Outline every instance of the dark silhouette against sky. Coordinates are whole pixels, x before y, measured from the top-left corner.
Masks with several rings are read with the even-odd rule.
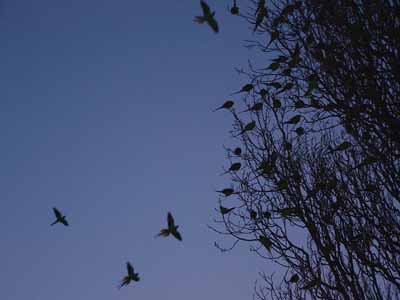
[[[246,64],[247,52],[240,42],[248,36],[247,27],[229,13],[226,3],[208,2],[220,25],[219,34],[214,34],[209,26],[196,24],[192,19],[202,12],[198,1],[59,1],[41,0],[35,1],[3,0],[0,22],[2,42],[0,80],[3,84],[0,90],[1,170],[0,233],[2,240],[0,261],[2,268],[0,298],[9,300],[78,299],[243,299],[251,296],[253,284],[260,267],[256,266],[257,257],[249,256],[247,246],[222,255],[213,245],[214,241],[223,242],[222,238],[206,228],[219,212],[216,190],[223,190],[227,185],[227,179],[219,176],[224,162],[223,144],[228,144],[229,115],[223,110],[212,114],[213,109],[223,104],[234,89],[245,84],[232,68]],[[185,239],[180,243],[173,238],[154,239],[154,235],[164,223],[168,211],[172,212]],[[115,285],[126,273],[125,265],[129,261],[140,274],[140,281],[119,290]],[[71,226],[49,226],[55,219],[52,207],[58,207]]]

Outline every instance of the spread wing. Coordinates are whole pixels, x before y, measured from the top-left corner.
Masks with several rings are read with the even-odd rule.
[[[69,223],[64,219],[66,218],[62,218],[61,220],[60,218],[60,222],[66,226],[69,226]]]
[[[120,286],[119,284],[119,288],[123,288],[122,287],[129,284],[130,280],[129,276],[125,276],[121,281]]]
[[[211,15],[211,12],[209,7],[208,4],[203,1],[200,1],[201,6],[203,11],[203,15],[206,17]]]
[[[168,214],[167,218],[168,224],[168,229],[172,230],[170,229],[174,228],[175,224],[174,225],[174,220],[171,213],[169,211]]]
[[[58,210],[56,209],[58,208],[53,207],[53,210],[55,215],[57,219],[61,219],[62,217],[62,215],[60,211]]]
[[[218,23],[217,22],[214,17],[210,17],[212,18],[207,19],[208,23],[215,33],[218,33],[219,31]]]
[[[134,275],[134,270],[131,264],[128,262],[127,264],[127,268],[128,276],[133,277]]]
[[[180,233],[176,230],[177,231],[173,231],[172,234],[174,237],[180,241],[182,241],[182,237]]]

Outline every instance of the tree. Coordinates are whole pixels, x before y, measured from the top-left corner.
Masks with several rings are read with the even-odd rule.
[[[271,62],[267,67],[250,64],[247,71],[242,71],[253,88],[240,95],[247,111],[238,113],[233,105],[230,109],[234,121],[231,133],[242,149],[239,156],[227,148],[227,157],[231,164],[241,161],[241,169],[230,173],[234,197],[238,202],[233,210],[221,212],[221,228],[213,228],[218,232],[232,236],[236,241],[247,242],[260,256],[278,263],[287,271],[278,285],[272,277],[262,274],[265,285],[256,287],[256,295],[261,299],[400,299],[400,57],[400,1],[310,1],[251,1],[250,11],[242,16],[249,22],[257,35],[247,46],[266,53]],[[255,123],[251,130],[246,130],[246,125]],[[220,205],[227,201],[225,196],[221,196]]]

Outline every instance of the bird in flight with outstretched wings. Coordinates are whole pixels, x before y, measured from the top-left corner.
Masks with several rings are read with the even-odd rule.
[[[178,230],[179,225],[175,225],[175,223],[171,213],[169,212],[168,211],[167,222],[168,226],[167,228],[161,229],[160,233],[156,236],[162,236],[166,237],[170,235],[170,234],[180,241],[182,241],[182,237]]]
[[[63,216],[62,214],[57,208],[53,207],[53,210],[56,218],[56,222],[55,220],[51,225],[54,225],[58,223],[61,223],[66,226],[69,226],[69,224],[66,219],[66,216]]]
[[[132,265],[128,262],[127,263],[127,275],[123,278],[119,287],[120,288],[127,285],[132,281],[138,282],[140,279],[139,274],[134,272],[134,269]]]
[[[196,16],[194,20],[196,22],[200,24],[203,24],[204,22],[208,23],[215,33],[218,33],[219,31],[218,24],[215,18],[214,19],[215,12],[211,12],[211,11],[207,3],[203,1],[200,1],[203,13],[203,16]]]

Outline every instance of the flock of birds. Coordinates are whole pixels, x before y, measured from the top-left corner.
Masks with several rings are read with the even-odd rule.
[[[203,14],[202,16],[196,16],[194,21],[200,24],[207,23],[212,29],[215,33],[219,32],[218,24],[215,18],[215,12],[211,12],[211,10],[207,3],[203,1],[200,1],[201,6]],[[167,220],[167,227],[160,230],[156,237],[160,236],[167,237],[170,235],[174,236],[177,240],[182,241],[182,237],[178,229],[179,226],[175,224],[172,214],[168,211]],[[136,273],[133,267],[130,262],[126,262],[127,271],[127,275],[122,278],[119,288],[120,288],[129,284],[132,282],[136,282],[140,281],[139,273]],[[53,207],[53,211],[56,219],[51,225],[52,226],[59,223],[65,226],[69,226],[66,216],[61,213],[57,208]],[[229,109],[234,103],[225,103],[225,106],[221,107]],[[234,5],[233,9],[237,8],[236,5],[236,1],[234,1],[235,5]]]
[[[182,241],[182,237],[178,229],[179,225],[175,225],[174,219],[171,213],[168,211],[167,220],[167,227],[160,230],[156,237],[160,236],[167,237],[170,235],[174,236],[177,240]],[[139,273],[135,273],[134,269],[130,262],[127,262],[126,267],[127,265],[127,275],[122,278],[119,288],[120,288],[129,284],[132,282],[136,282],[140,281]],[[52,226],[58,223],[62,224],[65,226],[69,226],[67,219],[66,221],[66,216],[61,213],[57,208],[53,207],[53,211],[56,219],[54,222],[50,224]]]

